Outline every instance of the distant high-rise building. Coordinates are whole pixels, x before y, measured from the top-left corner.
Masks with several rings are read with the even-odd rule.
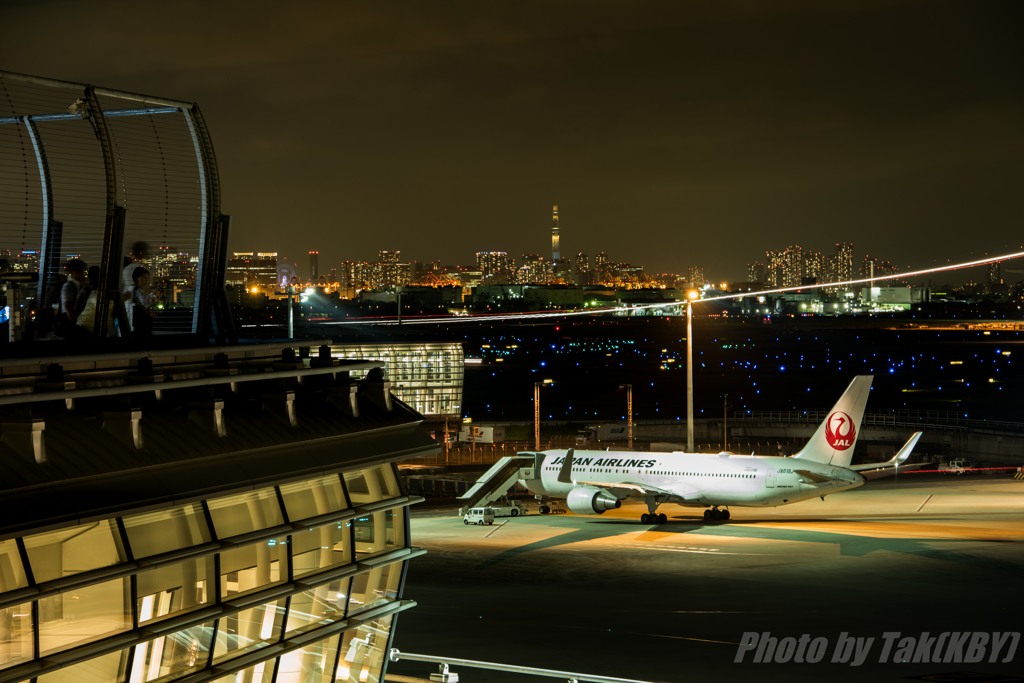
[[[593,266],[594,278],[596,282],[604,282],[610,278],[610,260],[607,254],[602,251],[594,257],[594,262]]]
[[[899,271],[898,267],[887,261],[884,261],[865,255],[859,273],[861,279],[866,279],[871,278],[871,286],[877,286],[875,280],[878,279],[884,279],[889,280],[881,286],[892,286],[897,284],[890,276],[896,275]]]
[[[476,252],[476,261],[477,269],[482,273],[485,278],[494,275],[511,273],[515,271],[515,258],[502,251],[492,251],[490,252]]]
[[[770,287],[775,288],[783,286],[785,263],[785,255],[783,251],[775,250],[767,250],[766,253],[766,276],[767,274],[766,284]]]
[[[254,286],[271,288],[277,285],[278,261],[278,252],[234,252],[228,263],[225,278],[225,282],[237,288]]]
[[[826,281],[826,259],[821,252],[815,252],[809,251],[804,254],[803,261],[803,279],[813,278],[816,283],[821,283]]]
[[[995,262],[986,265],[986,284],[990,291],[995,286],[1002,284],[1002,281],[1000,275],[1000,262]]]
[[[577,272],[585,272],[590,270],[590,260],[588,255],[582,252],[577,255],[576,266]]]
[[[309,251],[310,267],[310,280],[313,284],[318,280],[319,276],[318,257],[319,251]]]
[[[579,285],[593,284],[593,275],[590,266],[590,257],[581,251],[576,258],[572,268],[574,284]]]
[[[801,285],[804,273],[803,252],[802,248],[798,245],[793,245],[786,248],[783,257],[783,269],[782,282],[781,286],[786,287],[795,287]]]
[[[552,261],[557,261],[560,257],[560,241],[559,230],[558,209],[557,205],[554,205],[553,210],[553,225],[551,233],[552,237]]]
[[[703,269],[702,267],[692,266],[688,270],[688,281],[694,285],[702,285],[706,282]]]
[[[853,279],[853,247],[851,243],[836,243],[836,258],[833,282],[845,282]]]
[[[748,277],[747,281],[751,283],[765,283],[765,265],[759,262],[755,262],[748,264]]]
[[[546,284],[551,282],[553,278],[553,263],[536,254],[523,254],[521,260],[521,264],[517,270],[515,279],[517,284]]]
[[[392,287],[398,285],[407,284],[410,280],[410,275],[407,264],[400,263],[400,250],[380,250],[378,263],[372,264],[372,271],[370,277],[370,286],[376,289]]]

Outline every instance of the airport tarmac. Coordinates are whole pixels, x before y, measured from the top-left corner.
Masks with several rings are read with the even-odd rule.
[[[493,526],[467,526],[456,516],[412,516],[413,544],[429,551],[410,565],[404,593],[419,604],[399,618],[393,646],[409,652],[491,661],[652,681],[680,681],[698,678],[779,680],[830,679],[883,681],[965,672],[1004,677],[1024,673],[1024,646],[1010,662],[989,662],[990,652],[979,663],[893,663],[900,638],[933,638],[944,632],[1021,632],[1020,602],[1024,577],[1024,482],[1008,478],[918,475],[873,482],[862,488],[779,508],[734,508],[729,522],[704,522],[701,509],[662,505],[668,524],[643,526],[638,520],[645,506],[630,502],[602,516],[540,515],[501,519]],[[828,651],[819,663],[753,663],[756,650],[734,663],[744,632],[770,632],[772,637],[826,638]],[[854,637],[875,638],[862,665],[831,662],[842,632]],[[461,682],[525,683],[550,679],[458,668]],[[432,665],[402,661],[389,667],[389,674],[427,677]],[[900,632],[884,664],[879,662],[885,633]]]

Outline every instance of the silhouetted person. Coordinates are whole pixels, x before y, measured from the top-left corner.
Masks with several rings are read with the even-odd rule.
[[[76,323],[79,311],[77,307],[80,292],[85,282],[86,263],[79,259],[73,259],[66,264],[65,268],[68,274],[68,278],[61,289],[59,307],[54,326],[55,334],[66,339],[81,339],[81,332]]]
[[[100,281],[100,267],[93,266],[88,269],[89,284],[82,288],[82,292],[79,297],[80,309],[77,320],[77,325],[91,335],[94,334],[96,311]],[[107,301],[108,312],[106,337],[116,336],[116,331],[113,316],[114,301]]]
[[[152,298],[149,290],[151,283],[149,271],[142,267],[136,267],[132,274],[133,282],[131,305],[132,334],[139,337],[149,337],[152,333],[152,321],[150,315],[150,307]]]
[[[121,285],[122,292],[130,295],[135,285],[133,277],[136,268],[145,266],[143,262],[148,255],[148,244],[143,241],[138,241],[133,244],[128,256],[125,259],[125,264],[122,272]],[[124,299],[130,301],[130,296]]]

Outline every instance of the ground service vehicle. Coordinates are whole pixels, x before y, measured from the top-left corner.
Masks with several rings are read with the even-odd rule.
[[[487,507],[494,511],[494,517],[515,517],[525,515],[527,511],[520,501],[516,500],[500,499]]]
[[[491,508],[471,508],[464,517],[464,524],[489,525],[493,525],[495,517],[494,512]]]

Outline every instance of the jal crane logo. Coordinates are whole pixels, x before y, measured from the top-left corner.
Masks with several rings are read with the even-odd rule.
[[[833,448],[840,451],[848,449],[853,445],[856,435],[856,428],[852,420],[848,414],[840,411],[836,411],[829,416],[826,422],[825,429],[825,437],[828,444]]]

